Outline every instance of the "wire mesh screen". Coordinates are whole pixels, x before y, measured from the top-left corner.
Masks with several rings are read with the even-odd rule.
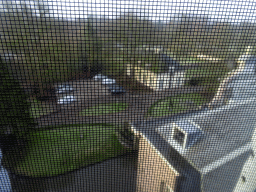
[[[169,192],[173,191],[190,192],[255,191],[256,187],[255,133],[256,85],[255,19],[256,11],[254,1],[234,1],[214,0],[201,2],[196,0],[182,1],[178,0],[168,1],[94,1],[78,0],[74,1],[26,0],[0,0],[0,137],[0,191],[35,191],[128,192]]]

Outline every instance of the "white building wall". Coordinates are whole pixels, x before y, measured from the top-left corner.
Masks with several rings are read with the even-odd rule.
[[[176,88],[181,87],[184,85],[185,81],[185,71],[179,71],[175,72],[172,76],[170,73],[161,73],[159,74],[151,72],[153,71],[143,69],[143,68],[137,66],[135,67],[130,66],[132,65],[127,64],[127,75],[130,76],[134,75],[134,78],[139,82],[149,87],[154,90],[158,91],[170,88]]]

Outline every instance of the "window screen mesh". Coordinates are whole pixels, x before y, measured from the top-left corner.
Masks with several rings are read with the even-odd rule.
[[[0,146],[1,152],[0,191],[39,191],[124,192],[215,191],[252,191],[256,190],[255,130],[256,89],[255,12],[255,2],[247,0],[226,1],[220,0],[199,1],[195,0],[183,1],[178,0],[168,1],[96,1],[76,0],[72,1],[28,0],[0,0]]]

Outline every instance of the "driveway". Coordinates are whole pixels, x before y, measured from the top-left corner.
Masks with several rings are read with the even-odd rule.
[[[144,92],[140,93],[127,92],[126,94],[120,95],[113,95],[108,91],[106,86],[102,85],[100,82],[96,82],[92,80],[76,80],[68,83],[74,87],[75,91],[72,93],[78,100],[68,105],[62,105],[57,112],[37,118],[37,120],[39,127],[51,125],[69,124],[88,123],[90,124],[95,123],[105,123],[120,124],[124,122],[134,121],[138,121],[143,120],[145,115],[152,104],[158,100],[162,99],[182,93],[191,93],[203,91],[203,87],[172,89],[168,89],[164,91],[160,91],[145,93]],[[115,103],[120,102],[128,103],[127,109],[121,112],[110,114],[101,115],[95,116],[83,116],[79,115],[79,112],[89,107],[104,103]]]

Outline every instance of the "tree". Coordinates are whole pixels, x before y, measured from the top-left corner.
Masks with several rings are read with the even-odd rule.
[[[11,74],[8,70],[6,63],[0,59],[0,106],[1,104],[0,111],[0,137],[8,137],[8,135],[13,135],[17,140],[21,141],[24,137],[27,132],[35,127],[36,123],[32,117],[30,117],[29,111],[30,105],[27,100],[27,96],[21,88],[18,81],[13,78]]]
[[[81,49],[86,51],[86,60],[88,61],[88,65],[87,67],[89,72],[93,74],[92,75],[102,71],[102,44],[100,38],[97,33],[97,27],[99,26],[93,26],[93,23],[98,23],[93,21],[95,20],[93,19],[97,19],[92,16],[92,15],[88,16],[88,17],[84,32],[85,34],[85,38],[83,42],[82,43],[81,47],[86,47]]]
[[[21,70],[16,72],[23,76],[19,79],[23,83],[32,87],[36,90],[36,97],[39,99],[45,99],[54,98],[51,90],[54,89],[53,85],[58,82],[67,81],[75,73],[79,72],[78,58],[79,54],[78,45],[79,39],[73,35],[70,39],[70,34],[73,30],[68,28],[71,27],[59,19],[49,18],[49,11],[47,4],[41,0],[35,1],[20,1],[15,8],[13,1],[7,1],[4,5],[4,17],[1,22],[5,22],[7,27],[3,29],[5,40],[1,41],[4,50],[10,52],[15,53],[19,59],[17,64]]]
[[[6,36],[12,35],[12,39],[6,42],[7,45],[5,49],[10,50],[14,53],[18,54],[22,54],[22,66],[24,70],[20,71],[23,75],[27,74],[27,76],[23,76],[22,79],[24,81],[32,81],[34,82],[29,84],[34,84],[38,89],[38,95],[43,95],[46,83],[42,82],[47,78],[44,77],[45,71],[45,64],[42,58],[44,58],[45,46],[41,41],[44,37],[46,33],[47,28],[46,15],[48,13],[46,5],[40,0],[36,0],[38,1],[33,1],[34,5],[32,6],[31,2],[22,1],[14,5],[12,1],[4,1],[3,5],[5,12],[6,20],[9,20],[10,26],[3,30],[6,31]],[[9,43],[13,46],[8,46]]]

